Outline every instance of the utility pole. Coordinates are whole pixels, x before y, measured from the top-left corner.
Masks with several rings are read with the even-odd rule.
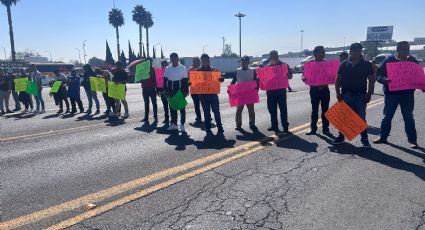
[[[5,62],[7,59],[7,55],[6,48],[2,46],[4,52],[5,60],[4,58]]]
[[[247,15],[245,14],[243,14],[239,12],[233,16],[240,18],[239,19],[239,54],[240,58],[242,56],[241,53],[241,19]]]
[[[78,51],[79,62],[82,63],[81,56],[81,50],[78,48],[75,49]]]
[[[301,53],[300,53],[302,57],[303,55],[303,36],[304,30],[299,31],[301,32]]]
[[[84,40],[83,43],[83,50],[84,64],[88,64],[86,62],[86,58],[87,54],[86,56],[86,50],[85,49],[87,40]]]
[[[202,53],[205,54],[205,47],[209,46],[208,45],[204,45],[203,48],[203,49]]]
[[[223,55],[225,51],[225,39],[226,38],[222,37],[223,43]]]

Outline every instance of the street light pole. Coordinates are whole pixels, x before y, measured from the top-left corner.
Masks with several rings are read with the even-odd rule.
[[[241,53],[241,19],[247,15],[245,14],[243,14],[239,12],[233,16],[240,18],[239,19],[239,54],[240,58],[242,56]]]
[[[302,57],[303,55],[303,36],[304,30],[299,31],[301,32],[301,53],[300,53]]]
[[[203,48],[202,54],[205,54],[205,47],[209,46],[208,45],[204,45]]]
[[[225,52],[225,39],[226,38],[222,37],[223,43],[223,55]]]
[[[2,46],[4,52],[5,60],[4,58],[5,62],[7,59],[7,55],[6,48]]]
[[[79,62],[81,63],[82,62],[81,57],[81,50],[78,48],[75,49],[78,51]]]
[[[83,43],[83,50],[84,64],[87,64],[86,59],[87,54],[86,56],[86,50],[85,49],[87,40],[84,40]]]
[[[44,51],[49,54],[50,58],[50,62],[52,62],[52,58],[51,51]]]

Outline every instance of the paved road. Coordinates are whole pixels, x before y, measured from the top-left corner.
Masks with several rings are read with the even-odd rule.
[[[247,126],[247,114],[243,114],[246,131],[242,133],[234,130],[234,117],[235,109],[228,106],[224,83],[220,97],[225,131],[224,135],[207,136],[200,128],[187,125],[187,134],[166,132],[162,124],[142,124],[143,105],[139,85],[130,85],[127,98],[130,103],[130,118],[120,123],[109,123],[100,115],[92,117],[79,114],[72,116],[56,116],[52,98],[47,100],[48,113],[34,116],[30,115],[23,116],[15,115],[0,118],[1,150],[2,201],[1,206],[3,227],[8,224],[19,229],[41,229],[57,224],[54,228],[89,229],[335,229],[425,229],[425,149],[413,150],[408,148],[400,115],[396,116],[390,145],[375,146],[371,151],[362,149],[358,140],[337,148],[329,146],[330,140],[323,136],[307,136],[310,109],[308,90],[296,75],[290,85],[298,92],[288,93],[288,107],[292,134],[277,138],[267,131],[270,121],[265,102],[265,93],[261,94],[261,103],[256,105],[257,123],[261,133],[251,133]],[[371,139],[377,136],[383,107],[381,91],[378,85],[368,112]],[[425,110],[424,95],[418,92],[415,114],[419,133],[419,145],[425,146],[424,116]],[[194,109],[189,105],[187,121],[194,122]],[[98,207],[90,209],[86,204],[93,204]]]

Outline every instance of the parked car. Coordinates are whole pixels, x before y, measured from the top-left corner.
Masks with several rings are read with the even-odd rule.
[[[295,66],[293,70],[293,73],[303,73],[304,64],[309,61],[313,60],[314,58],[314,56],[309,56],[307,57],[301,61],[299,65]]]

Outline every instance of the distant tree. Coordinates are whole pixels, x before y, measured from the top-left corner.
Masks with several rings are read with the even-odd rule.
[[[225,44],[225,47],[222,55],[220,56],[222,57],[231,58],[238,57],[238,54],[234,53],[232,50],[232,48],[230,44]]]
[[[88,64],[92,65],[90,66],[103,67],[105,65],[105,61],[96,57],[91,57],[93,58],[89,59]]]
[[[146,13],[146,9],[141,5],[136,5],[132,12],[133,13],[132,17],[133,21],[137,23],[139,28],[139,53],[142,53],[142,43],[143,45],[142,38],[142,34],[145,21]]]
[[[122,51],[120,57],[119,61],[125,66],[126,66],[127,62],[127,58],[125,56],[124,51]]]
[[[11,6],[14,5],[19,1],[17,0],[0,0],[1,3],[6,6],[7,11],[8,23],[9,27],[9,31],[11,50],[12,58],[12,62],[16,62],[16,56],[14,40],[13,27],[12,21]]]
[[[116,8],[113,8],[109,13],[109,23],[116,29],[117,47],[117,57],[120,57],[120,52],[119,35],[119,30],[118,28],[124,25],[124,19],[122,11]]]
[[[131,47],[130,40],[128,44],[129,45],[128,56],[128,62],[130,63],[136,60],[137,60],[137,58],[134,53]]]
[[[114,65],[115,63],[114,59],[113,59],[111,51],[107,41],[106,42],[106,54],[105,63],[110,65]]]
[[[147,57],[150,57],[149,52],[149,28],[150,28],[154,25],[153,18],[151,12],[147,11],[146,12],[144,26],[146,30],[146,45]]]

